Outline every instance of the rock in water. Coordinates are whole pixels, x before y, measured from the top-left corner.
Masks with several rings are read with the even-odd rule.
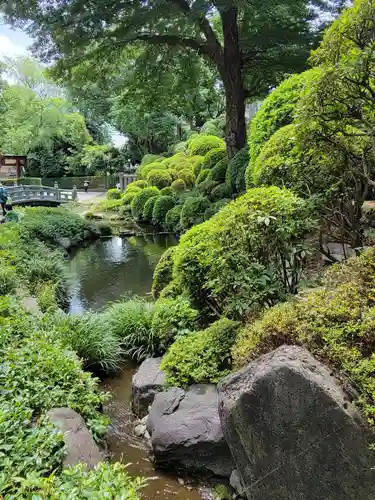
[[[77,412],[69,408],[55,408],[50,410],[47,414],[52,423],[64,434],[64,439],[66,447],[66,455],[63,464],[64,468],[81,463],[87,464],[88,468],[93,468],[102,460],[102,456],[95,442],[91,433],[87,428],[83,419]]]
[[[174,388],[156,395],[148,419],[148,431],[150,435],[155,462],[159,466],[169,467],[184,472],[198,473],[204,475],[229,477],[234,467],[232,458],[221,428],[218,410],[218,395],[215,385],[193,385],[186,391]]]
[[[375,452],[369,450],[369,444],[375,437],[355,409],[348,401],[339,383],[325,366],[317,361],[304,349],[292,346],[283,346],[270,353],[259,358],[245,368],[223,380],[219,386],[219,409],[223,430],[242,480],[248,500],[373,500],[375,496]]]
[[[138,370],[133,377],[132,382],[132,411],[140,418],[144,417],[148,412],[149,407],[152,403],[156,394],[164,390],[165,378],[164,373],[160,370],[161,360],[163,358],[147,358],[140,366]]]

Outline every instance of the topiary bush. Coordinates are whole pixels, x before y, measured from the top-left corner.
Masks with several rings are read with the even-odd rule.
[[[205,155],[211,150],[215,148],[225,148],[225,144],[224,140],[215,136],[205,135],[197,135],[192,137],[192,138],[188,140],[188,146],[187,151],[190,156],[199,155]]]
[[[249,163],[249,153],[248,148],[244,148],[237,153],[229,162],[226,175],[226,182],[232,193],[241,193],[246,191],[245,173]]]
[[[142,179],[131,182],[132,183],[128,184],[125,191],[128,191],[134,188],[134,187],[138,187],[142,189],[148,186],[147,181]]]
[[[219,182],[212,180],[209,175],[208,178],[197,186],[197,190],[201,195],[205,196],[210,197],[212,192],[215,187],[219,185]]]
[[[147,176],[147,180],[148,184],[152,186],[156,186],[159,189],[161,189],[168,186],[172,183],[172,179],[170,173],[166,170],[159,169],[155,169],[150,172]]]
[[[192,308],[188,300],[181,296],[179,296],[173,299],[159,299],[156,304],[152,324],[154,336],[159,339],[163,350],[164,350],[177,338],[195,329],[198,311]]]
[[[186,169],[179,171],[179,176],[185,183],[186,187],[190,188],[194,186],[195,182],[194,174],[193,174],[191,170]]]
[[[197,224],[200,224],[204,219],[204,213],[206,209],[210,206],[210,202],[207,197],[202,196],[188,197],[187,199],[182,207],[181,212],[180,222],[182,229],[187,229]]]
[[[163,170],[163,172],[165,168],[161,162],[154,162],[139,167],[137,171],[137,173],[141,180],[147,179],[147,176],[154,170]]]
[[[141,166],[142,166],[157,162],[164,160],[164,157],[160,155],[151,154],[148,154],[144,155],[141,161]]]
[[[227,159],[221,159],[211,170],[209,176],[210,179],[217,182],[224,182],[226,177],[226,173],[228,165],[228,163]]]
[[[171,188],[174,194],[179,194],[186,189],[186,184],[184,180],[182,179],[177,179],[171,183]]]
[[[174,276],[190,298],[193,304],[201,310],[217,314],[224,314],[234,318],[245,316],[263,307],[284,299],[290,293],[295,293],[305,262],[306,246],[303,239],[316,226],[306,202],[287,190],[274,187],[252,189],[222,209],[215,217],[192,229],[183,235],[177,248],[174,260]],[[288,269],[288,274],[284,275],[284,269]],[[205,205],[204,212],[209,205]]]
[[[235,341],[239,323],[230,320],[225,317],[214,323],[206,329],[201,331],[188,334],[179,339],[172,345],[162,361],[161,368],[164,372],[166,376],[167,384],[171,386],[186,387],[192,384],[199,383],[217,383],[221,378],[229,373],[232,364],[231,353],[231,349]]]
[[[230,199],[225,198],[211,204],[209,208],[206,209],[204,216],[204,220],[207,220],[214,216],[217,212],[231,201]]]
[[[171,186],[164,187],[166,188],[161,189],[160,194],[164,196],[173,196],[174,194],[174,192]]]
[[[189,162],[190,164],[195,178],[198,176],[203,167],[202,167],[204,160],[204,156],[198,155],[196,155],[189,158]]]
[[[106,199],[109,200],[120,199],[122,194],[122,192],[120,189],[114,188],[113,189],[109,189],[106,194]]]
[[[205,155],[202,169],[210,169],[216,165],[219,162],[224,159],[227,159],[227,155],[225,147],[221,147],[210,150],[206,155]]]
[[[203,169],[199,174],[196,180],[195,185],[197,186],[202,183],[202,182],[206,180],[210,173],[210,169]]]
[[[169,210],[166,215],[165,219],[164,226],[166,229],[174,232],[178,232],[181,231],[180,218],[181,217],[182,205],[176,205],[176,206]]]
[[[303,73],[293,75],[281,83],[264,101],[261,107],[251,121],[249,135],[249,166],[245,173],[247,187],[252,187],[252,173],[257,159],[263,146],[272,135],[279,129],[293,122],[297,103],[300,98],[304,88],[314,76],[314,70],[310,70]]]
[[[142,218],[144,206],[148,199],[154,196],[159,194],[158,188],[154,187],[147,187],[142,190],[138,193],[136,195],[132,201],[131,206],[132,214],[135,219],[140,219]]]
[[[165,251],[161,257],[154,271],[153,277],[152,290],[152,295],[155,300],[159,297],[160,293],[172,280],[173,256],[177,247],[171,247]]]
[[[147,221],[151,223],[153,218],[152,217],[154,206],[156,202],[160,195],[155,195],[148,199],[145,204],[144,207],[142,215],[143,220]]]
[[[152,218],[153,224],[163,225],[165,221],[166,213],[174,206],[175,202],[173,197],[169,196],[159,196],[154,205],[153,209]]]
[[[121,199],[123,205],[131,205],[131,203],[137,194],[137,193],[141,192],[141,188],[136,189],[138,190],[132,190],[129,192],[124,193]]]
[[[226,183],[221,183],[213,188],[210,195],[211,202],[215,202],[225,198],[226,200],[230,195],[231,193],[229,188]]]

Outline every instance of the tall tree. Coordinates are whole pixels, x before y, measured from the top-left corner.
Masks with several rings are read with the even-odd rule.
[[[224,85],[226,102],[226,140],[229,157],[246,144],[245,116],[245,98],[257,96],[290,72],[302,70],[309,51],[315,42],[319,31],[314,21],[319,17],[319,10],[331,7],[332,1],[327,5],[328,0],[256,0],[252,2],[236,0],[144,0],[56,0],[52,2],[41,0],[0,0],[0,5],[11,21],[21,23],[37,40],[35,47],[40,56],[47,58],[68,59],[73,63],[97,54],[103,56],[138,41],[154,45],[173,46],[185,50],[193,50],[214,64]]]

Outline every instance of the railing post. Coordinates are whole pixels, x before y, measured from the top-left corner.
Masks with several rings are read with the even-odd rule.
[[[72,197],[72,201],[74,202],[77,201],[78,198],[77,189],[76,185],[73,185]]]
[[[58,202],[60,199],[60,194],[59,187],[57,181],[54,182],[54,187],[56,199]]]

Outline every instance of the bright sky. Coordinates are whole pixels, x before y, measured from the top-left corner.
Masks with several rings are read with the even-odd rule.
[[[28,51],[28,47],[31,45],[32,41],[30,37],[25,33],[21,30],[14,30],[8,27],[6,24],[2,23],[0,18],[0,58],[5,55],[10,56],[14,56],[30,54],[31,55]],[[126,139],[120,133],[114,132],[112,135],[112,140],[115,146],[120,147],[125,143]]]

